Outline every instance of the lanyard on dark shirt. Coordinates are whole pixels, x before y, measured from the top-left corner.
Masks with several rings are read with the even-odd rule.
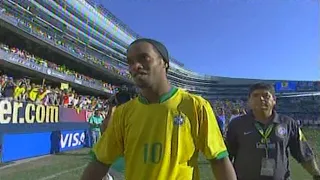
[[[268,156],[268,150],[269,136],[270,136],[272,131],[274,127],[274,124],[269,125],[266,130],[265,132],[259,123],[255,123],[255,126],[261,136],[262,136],[261,143],[264,143],[266,147],[265,146],[266,154],[266,159]]]

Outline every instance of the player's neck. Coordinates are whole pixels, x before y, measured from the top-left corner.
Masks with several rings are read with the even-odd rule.
[[[266,124],[270,122],[272,118],[271,119],[272,115],[272,110],[270,111],[252,111],[253,114],[256,120],[264,124]]]
[[[147,99],[149,103],[158,103],[160,100],[161,96],[170,91],[171,87],[170,83],[166,80],[161,83],[159,83],[154,86],[149,88],[144,89],[143,88],[141,92],[143,97]]]

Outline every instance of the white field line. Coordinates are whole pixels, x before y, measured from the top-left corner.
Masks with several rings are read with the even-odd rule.
[[[44,155],[46,156],[41,156],[32,158],[24,159],[25,160],[20,160],[16,161],[11,164],[5,165],[1,167],[0,166],[0,170],[1,170],[12,167],[26,163],[32,162],[33,161],[40,160],[40,159],[52,156],[53,155]]]
[[[81,169],[85,168],[87,165],[83,165],[85,166],[81,166],[76,168],[70,169],[63,171],[62,171],[58,173],[53,174],[39,179],[37,180],[47,180],[55,178],[61,175],[75,171]]]

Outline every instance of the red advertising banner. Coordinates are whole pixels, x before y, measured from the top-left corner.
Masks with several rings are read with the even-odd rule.
[[[87,114],[85,110],[79,110],[68,108],[59,108],[59,118],[60,122],[87,122],[86,114],[87,116]]]

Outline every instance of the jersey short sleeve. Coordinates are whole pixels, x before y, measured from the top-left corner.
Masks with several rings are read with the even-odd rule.
[[[124,136],[123,121],[121,118],[121,108],[117,109],[116,109],[113,116],[109,123],[109,125],[101,137],[98,141],[94,146],[91,152],[93,156],[94,160],[96,160],[104,164],[109,165],[113,163],[119,156],[123,156],[124,152]]]
[[[207,159],[221,159],[229,156],[221,133],[218,125],[217,120],[213,111],[210,104],[205,100],[204,100],[200,103],[199,120],[199,126],[200,124],[199,133],[199,141],[200,149],[203,153]]]

